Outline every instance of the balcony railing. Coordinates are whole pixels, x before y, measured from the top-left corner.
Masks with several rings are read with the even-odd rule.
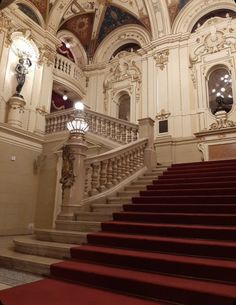
[[[122,144],[126,144],[135,141],[138,137],[138,131],[139,125],[131,123],[104,115],[90,110],[86,110],[85,112],[90,124],[90,128],[89,131],[100,136],[105,137],[111,140]],[[46,134],[49,134],[57,132],[66,131],[66,125],[74,111],[72,108],[67,110],[59,111],[46,116]]]
[[[56,55],[54,66],[54,72],[57,76],[67,80],[74,84],[74,85],[80,87],[84,92],[86,85],[86,78],[81,69],[74,63],[70,60],[63,56],[59,54]]]

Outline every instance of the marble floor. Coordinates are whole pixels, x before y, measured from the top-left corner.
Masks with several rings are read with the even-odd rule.
[[[28,283],[36,281],[42,279],[42,277],[41,276],[19,271],[14,270],[3,267],[2,267],[0,263],[0,290],[1,290]],[[12,240],[13,240],[15,236],[7,236],[1,237],[0,235],[0,252],[13,247],[13,243]]]

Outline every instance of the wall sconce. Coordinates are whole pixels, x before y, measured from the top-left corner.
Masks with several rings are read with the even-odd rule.
[[[85,133],[88,131],[89,127],[89,123],[85,113],[84,112],[84,104],[81,102],[76,102],[74,106],[75,108],[75,110],[72,116],[71,117],[70,121],[68,121],[67,126],[68,131],[69,129],[70,134],[70,138],[74,138],[78,139],[83,142],[85,141]]]

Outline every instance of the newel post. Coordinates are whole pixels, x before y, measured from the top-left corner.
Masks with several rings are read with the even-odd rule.
[[[154,149],[154,125],[155,121],[150,118],[149,118],[138,119],[139,123],[139,138],[148,138],[148,144],[144,152],[144,163],[147,167],[149,169],[156,167],[157,163],[157,159],[156,152]]]
[[[61,211],[58,216],[58,219],[65,219],[71,218],[72,220],[74,216],[74,212],[78,211],[79,208],[82,208],[82,199],[84,198],[85,182],[85,163],[86,153],[88,148],[86,144],[85,138],[85,134],[89,127],[87,120],[84,113],[82,109],[77,109],[74,115],[71,119],[67,124],[70,134],[69,138],[63,147],[63,152],[62,157],[63,161],[62,168],[60,183],[62,184],[62,200]]]

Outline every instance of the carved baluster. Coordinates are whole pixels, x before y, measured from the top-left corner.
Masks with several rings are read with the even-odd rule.
[[[65,63],[63,59],[61,66],[61,69],[64,73],[64,69]]]
[[[102,136],[106,137],[107,136],[106,129],[106,119],[101,119],[101,128]]]
[[[132,129],[133,128],[129,127],[127,129],[127,143],[130,143],[132,140]]]
[[[131,166],[130,161],[130,153],[127,153],[126,156],[126,176],[129,176],[132,171],[131,167],[130,164]]]
[[[140,165],[141,167],[144,163],[144,152],[145,146],[142,146],[140,152]]]
[[[111,139],[114,140],[115,140],[116,136],[116,128],[115,130],[116,125],[115,122],[112,122],[111,125]]]
[[[68,74],[71,75],[71,72],[72,68],[71,70],[71,64],[69,64],[68,67]]]
[[[107,120],[106,121],[106,125],[107,137],[110,138],[111,138],[111,122]]]
[[[133,141],[136,141],[138,137],[138,130],[137,129],[133,129]]]
[[[137,170],[139,166],[138,161],[138,149],[137,147],[134,151],[134,163],[133,167],[134,165],[134,170]]]
[[[126,176],[126,159],[125,155],[122,155],[121,158],[121,170],[122,168],[121,176],[123,180]]]
[[[118,158],[117,156],[117,180],[118,182],[122,180],[122,159],[120,155]]]
[[[121,135],[123,145],[124,144],[128,143],[127,142],[126,138],[128,137],[126,137],[127,131],[127,127],[126,126],[122,126]]]
[[[118,171],[117,160],[115,157],[112,161],[112,170],[113,168],[112,177],[112,184],[115,185],[118,183],[117,174]]]
[[[61,59],[59,59],[58,62],[58,70],[61,70]]]
[[[121,143],[121,125],[116,123],[116,141],[120,143]]]
[[[134,172],[135,168],[134,167],[134,151],[131,151],[129,154],[129,162],[130,166],[129,164],[130,172],[130,173]]]
[[[99,182],[100,178],[99,175],[100,163],[96,162],[94,163],[92,163],[92,168],[91,185],[91,190],[89,194],[92,196],[98,194]]]
[[[110,158],[108,162],[107,173],[107,182],[106,187],[108,188],[112,187],[112,180],[113,174],[112,161]]]
[[[101,134],[102,127],[101,129],[102,125],[102,121],[100,117],[98,117],[97,120],[98,124],[97,127],[97,131],[100,136]]]
[[[102,193],[105,189],[106,191],[107,181],[107,174],[108,160],[105,160],[101,162],[100,180],[100,187],[99,189]]]
[[[91,192],[91,166],[89,165],[87,165],[85,169],[85,180],[84,193],[84,197],[88,197],[89,195],[90,190]]]

